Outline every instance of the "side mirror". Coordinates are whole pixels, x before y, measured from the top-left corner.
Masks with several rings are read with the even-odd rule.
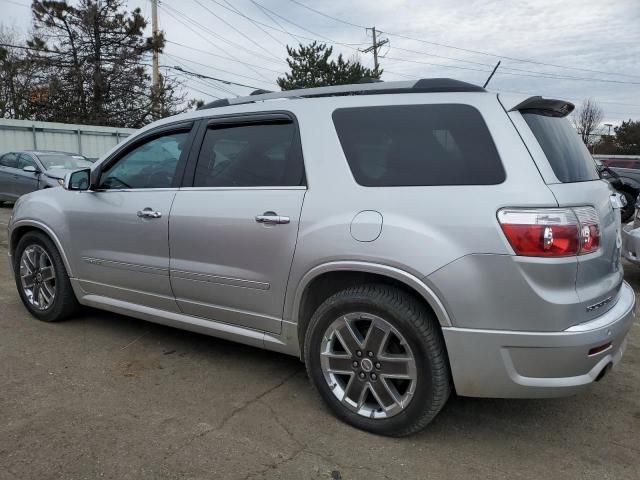
[[[89,190],[90,184],[91,173],[91,169],[82,169],[70,173],[65,176],[64,183],[64,189],[72,191],[84,191]]]
[[[38,169],[35,167],[31,165],[26,165],[28,166],[23,167],[23,171],[26,172],[36,174],[40,173]]]

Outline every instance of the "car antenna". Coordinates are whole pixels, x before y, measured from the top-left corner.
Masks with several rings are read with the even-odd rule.
[[[483,86],[483,88],[487,88],[486,87],[492,78],[496,71],[500,65],[501,61],[498,61],[496,65],[487,79]]]

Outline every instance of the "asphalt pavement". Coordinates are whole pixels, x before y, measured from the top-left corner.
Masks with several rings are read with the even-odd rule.
[[[7,261],[6,226],[11,210],[0,206],[0,479],[261,479],[543,479],[640,479],[640,329],[634,324],[624,359],[611,373],[580,396],[549,400],[504,400],[452,398],[434,422],[420,434],[404,439],[391,439],[364,433],[339,422],[325,409],[310,386],[299,359],[88,308],[75,319],[55,324],[42,323],[29,315],[19,300]],[[639,294],[640,268],[627,264],[625,277]]]

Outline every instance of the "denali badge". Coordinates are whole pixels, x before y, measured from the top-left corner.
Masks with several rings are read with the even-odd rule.
[[[611,296],[595,304],[589,306],[585,309],[589,312],[600,308],[606,305],[611,302],[613,297]]]

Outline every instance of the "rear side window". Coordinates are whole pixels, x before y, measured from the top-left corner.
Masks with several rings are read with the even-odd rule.
[[[194,187],[255,187],[298,186],[303,185],[304,169],[299,140],[295,124],[289,121],[253,124],[225,125],[217,128],[213,127],[208,129],[199,154],[194,181]]]
[[[0,158],[0,166],[8,167],[13,168],[17,168],[18,164],[18,158],[16,154],[12,153],[7,153],[9,154],[6,154]]]
[[[577,133],[566,118],[547,116],[537,113],[522,112],[523,117],[540,145],[556,176],[560,182],[569,183],[595,180],[599,179],[594,160]]]
[[[333,120],[344,152],[353,175],[358,184],[369,187],[396,186],[481,185],[499,184],[505,180],[505,173],[499,156],[488,129],[478,110],[468,105],[450,104],[382,106],[339,109],[333,113]]]

